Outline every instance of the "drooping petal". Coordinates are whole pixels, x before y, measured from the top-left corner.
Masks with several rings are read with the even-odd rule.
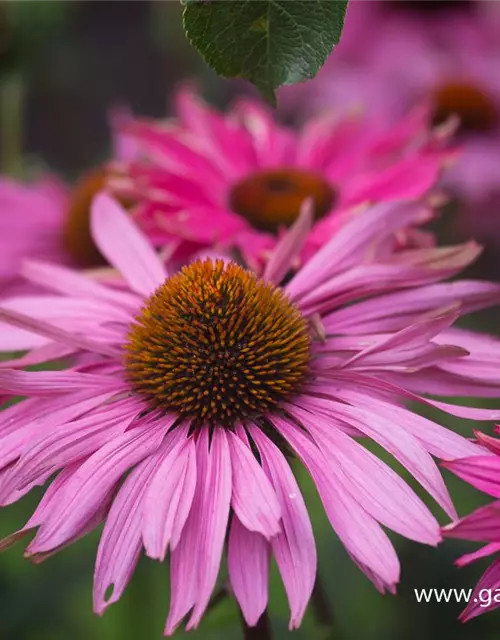
[[[66,357],[74,352],[74,348],[63,345],[59,345],[55,343],[48,343],[33,349],[21,357],[0,361],[0,369],[19,368],[36,365],[43,364]]]
[[[252,428],[251,433],[256,443],[262,458],[264,468],[274,487],[280,503],[283,515],[282,530],[271,542],[274,555],[286,590],[291,612],[289,630],[299,627],[306,610],[315,583],[317,556],[313,532],[305,504],[298,485],[286,459],[276,446],[257,428]]]
[[[443,462],[442,465],[473,486],[483,492],[500,499],[500,457],[490,456],[481,456],[479,455],[474,457]]]
[[[92,454],[121,433],[125,431],[137,414],[137,406],[128,405],[126,401],[111,404],[98,411],[92,412],[79,419],[54,426],[49,432],[31,433],[31,446],[21,453],[19,460],[8,470],[0,484],[0,504],[8,499],[12,491],[22,489],[29,484],[43,484],[52,473]]]
[[[500,559],[497,559],[484,573],[475,587],[468,604],[464,611],[461,613],[459,619],[464,622],[473,618],[487,611],[492,611],[500,606],[500,600],[498,596],[500,585]],[[486,601],[483,595],[487,596]]]
[[[75,474],[61,499],[58,509],[48,521],[44,522],[37,535],[29,547],[31,554],[47,551],[64,543],[98,507],[103,498],[127,470],[150,454],[157,450],[166,432],[171,425],[172,420],[164,419],[158,424],[149,424],[146,420],[142,425],[114,438],[87,459]]]
[[[410,539],[420,542],[435,545],[440,541],[439,525],[425,505],[402,479],[389,467],[354,440],[340,430],[336,429],[333,420],[327,421],[321,416],[311,414],[296,407],[294,413],[318,443],[330,463],[331,470],[338,479],[339,485],[351,494],[370,515],[386,526]]]
[[[47,516],[57,505],[60,495],[64,490],[66,485],[71,479],[79,464],[75,464],[67,467],[59,473],[48,487],[31,517],[22,529],[8,536],[0,541],[0,551],[8,548],[13,544],[27,535],[33,530],[40,526]]]
[[[270,553],[269,544],[261,534],[246,529],[235,515],[232,520],[228,548],[228,568],[231,587],[238,602],[245,620],[249,626],[255,626],[267,606],[268,598],[269,557]]]
[[[382,379],[360,373],[340,372],[336,371],[331,380],[336,382],[334,395],[342,401],[345,388],[350,398],[356,397],[355,405],[372,412],[375,405],[379,414],[394,422],[399,423],[423,444],[429,453],[445,460],[481,455],[484,451],[481,447],[456,433],[395,403],[394,399],[415,401],[437,407],[454,415],[466,414],[470,410],[470,419],[487,420],[495,419],[495,412],[489,410],[471,409],[457,405],[447,405],[413,394],[402,387]]]
[[[190,619],[186,627],[187,631],[197,626],[209,602],[210,596],[217,578],[227,526],[231,493],[231,466],[226,435],[223,430],[216,430],[213,435],[210,452],[202,450],[197,461],[206,459],[206,468],[201,463],[201,470],[207,473],[197,475],[204,478],[201,496],[200,514],[201,524],[200,536],[198,540],[199,546],[204,552],[203,557],[199,554],[197,599]],[[202,437],[198,446],[204,446]]]
[[[196,484],[197,475],[196,468],[196,451],[194,438],[187,438],[187,427],[178,427],[174,432],[176,438],[171,438],[169,448],[165,449],[162,460],[155,472],[144,498],[143,518],[144,522],[142,534],[147,555],[158,560],[164,560],[169,545],[174,549],[178,544],[192,505]]]
[[[443,534],[446,537],[455,538],[485,542],[500,542],[500,502],[492,502],[494,503],[479,508],[467,516],[448,525],[443,528]]]
[[[178,544],[172,552],[171,561],[171,599],[170,610],[165,629],[166,635],[171,635],[183,617],[194,606],[187,630],[197,626],[207,606],[218,575],[229,514],[231,495],[231,467],[230,456],[226,432],[221,429],[215,429],[209,448],[209,436],[207,428],[203,428],[196,443],[197,455],[197,485],[191,509]]]
[[[425,249],[408,250],[388,256],[385,260],[372,261],[366,260],[342,271],[315,287],[310,283],[300,295],[300,305],[308,314],[319,312],[326,314],[333,308],[356,301],[360,298],[376,295],[403,288],[423,286],[454,275],[476,259],[481,250],[475,243],[470,242],[462,245]],[[287,287],[287,291],[293,281]]]
[[[497,553],[500,551],[500,542],[493,542],[481,547],[478,551],[466,554],[455,560],[455,565],[461,567],[466,566],[476,561]]]
[[[500,301],[500,285],[493,283],[469,280],[462,280],[450,283],[441,283],[375,297],[335,310],[323,319],[326,332],[354,335],[392,331],[401,329],[415,321],[418,317],[438,307],[444,307],[459,304],[463,313],[469,313],[491,305],[495,301]],[[396,308],[399,313],[393,313]]]
[[[343,391],[342,395],[344,400],[352,401],[353,407],[345,402],[340,403],[324,398],[309,398],[301,403],[312,412],[321,411],[338,419],[346,420],[353,427],[376,442],[393,455],[421,484],[451,518],[456,517],[456,512],[445,484],[436,464],[423,445],[417,438],[400,423],[401,419],[389,420],[377,410],[377,405],[373,406],[376,411],[367,411],[363,406],[364,402],[369,405],[372,400],[363,398],[358,403],[359,394],[354,394],[350,397],[349,391]],[[318,387],[318,393],[327,393],[328,387]],[[400,416],[411,413],[402,408]]]
[[[114,499],[103,530],[98,548],[94,576],[93,600],[95,613],[101,615],[109,605],[119,600],[135,569],[142,548],[141,531],[141,513],[142,501],[146,487],[157,462],[158,457],[154,456],[140,463],[127,477]]]
[[[349,552],[378,576],[387,584],[394,585],[399,581],[399,562],[393,546],[380,526],[359,504],[348,491],[341,489],[337,481],[338,475],[332,474],[330,466],[318,447],[296,427],[287,423],[279,418],[275,417],[273,423],[283,436],[299,455],[314,480],[330,522]]]
[[[280,529],[281,509],[274,489],[248,446],[244,444],[240,438],[229,431],[227,435],[231,457],[232,473],[232,493],[231,506],[244,527],[251,531],[258,532],[268,539],[279,533]]]

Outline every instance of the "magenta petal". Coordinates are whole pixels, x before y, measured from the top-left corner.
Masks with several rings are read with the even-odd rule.
[[[127,402],[118,402],[104,407],[81,418],[56,426],[47,433],[43,430],[32,437],[31,447],[21,454],[20,459],[9,469],[0,485],[0,503],[3,503],[14,489],[20,490],[29,484],[43,484],[52,473],[92,454],[126,429],[137,414],[137,406],[127,406]]]
[[[393,333],[374,344],[362,349],[345,363],[345,367],[359,366],[367,363],[373,367],[384,365],[393,370],[399,365],[414,366],[415,356],[428,353],[429,349],[436,348],[430,341],[435,336],[455,322],[460,315],[458,305],[448,308],[440,309],[421,318],[417,321],[402,329]],[[458,355],[468,355],[464,349],[458,348]]]
[[[481,250],[475,243],[470,242],[462,245],[425,249],[406,250],[389,256],[382,260],[360,260],[353,266],[331,276],[326,273],[324,264],[318,265],[320,272],[317,277],[319,280],[307,282],[307,278],[300,281],[304,288],[300,293],[300,304],[307,313],[320,312],[326,313],[332,309],[344,304],[356,301],[360,298],[402,288],[416,287],[432,283],[455,274],[475,260]],[[296,296],[292,280],[286,288],[291,295]]]
[[[210,447],[208,430],[203,428],[196,443],[197,461],[197,484],[192,506],[178,545],[173,549],[171,557],[171,597],[170,610],[165,629],[167,635],[172,634],[183,617],[194,607],[188,628],[194,628],[199,622],[208,604],[218,574],[226,533],[231,497],[231,464],[226,432],[221,429],[215,429]]]
[[[232,179],[254,168],[256,159],[249,133],[234,120],[225,117],[212,109],[200,99],[190,87],[182,87],[175,95],[177,111],[186,131],[194,134],[197,146],[212,160],[212,165],[219,167],[224,176],[228,179]]]
[[[36,260],[25,260],[22,266],[22,274],[33,283],[38,284],[63,295],[91,300],[95,300],[121,307],[130,308],[134,311],[140,306],[141,299],[133,293],[105,286],[92,279],[87,275],[60,265],[51,264]]]
[[[237,116],[251,136],[257,162],[260,167],[277,166],[281,164],[293,164],[293,159],[295,152],[295,138],[291,132],[278,124],[273,117],[272,113],[265,108],[260,102],[243,98],[238,101],[235,110]]]
[[[92,531],[104,521],[107,515],[114,493],[113,488],[103,499],[96,512],[91,515],[72,536],[61,545],[47,552],[36,553],[26,552],[24,557],[29,557],[30,561],[35,564],[39,564],[57,553],[61,550],[73,544],[85,536]]]
[[[152,456],[138,465],[127,477],[116,496],[107,518],[100,541],[95,565],[93,594],[94,610],[97,614],[102,614],[109,605],[119,600],[132,575],[138,560],[142,546],[141,534],[143,497],[147,486],[155,467],[158,463],[158,456]],[[111,595],[106,593],[112,587]]]
[[[339,333],[352,335],[399,330],[410,324],[423,314],[433,310],[437,307],[451,306],[459,303],[463,313],[469,313],[491,305],[493,301],[500,301],[500,285],[492,283],[468,280],[449,283],[441,283],[375,297],[336,310],[324,318],[324,326],[328,333]],[[394,313],[394,309],[398,309],[398,314]]]
[[[478,442],[479,443],[493,453],[500,456],[500,439],[492,437],[485,433],[481,432],[477,430],[474,430],[474,434]]]
[[[227,527],[231,494],[231,469],[229,449],[225,432],[219,429],[214,431],[209,453],[205,448],[207,440],[201,437],[198,444],[198,463],[200,467],[199,479],[203,478],[203,485],[200,489],[200,511],[199,516],[201,523],[198,540],[199,549],[203,552],[199,554],[197,597],[192,614],[186,629],[191,629],[197,626],[208,604],[218,574]]]
[[[392,583],[386,583],[379,575],[375,573],[368,567],[362,563],[354,556],[349,552],[348,552],[351,559],[373,584],[379,593],[383,594],[387,591],[393,595],[397,594],[396,593],[396,585]]]
[[[299,627],[306,610],[314,585],[316,574],[317,557],[313,531],[301,492],[288,463],[277,447],[257,428],[253,428],[251,433],[258,447],[263,460],[263,466],[277,493],[283,514],[282,531],[270,541],[274,555],[286,590],[291,612],[289,630]]]
[[[192,504],[196,486],[196,450],[194,438],[187,438],[187,427],[177,427],[169,441],[169,446],[165,449],[160,463],[154,474],[145,496],[143,514],[143,539],[147,555],[152,558],[164,560],[169,544],[173,549],[178,544]]]
[[[458,476],[476,488],[496,498],[500,498],[500,457],[488,456],[475,456],[469,458],[459,459],[442,463],[445,467],[449,469]]]
[[[47,431],[75,418],[85,412],[106,401],[114,392],[97,395],[92,391],[89,399],[88,394],[72,394],[70,403],[68,402],[69,396],[65,395],[61,398],[50,398],[46,400],[37,398],[29,399],[3,410],[0,414],[0,431],[2,435],[2,446],[0,450],[0,468],[15,460],[32,447],[39,439],[44,437]],[[12,469],[7,469],[0,480],[1,492],[5,495],[5,483],[13,479],[11,473]],[[15,481],[11,489],[17,485]]]
[[[172,423],[164,420],[158,424],[144,424],[112,439],[84,462],[74,475],[60,501],[58,510],[53,513],[51,518],[42,525],[35,539],[30,546],[30,552],[35,553],[47,551],[62,544],[80,528],[83,521],[87,520],[98,508],[103,498],[127,470],[158,449],[166,431]]]
[[[291,281],[286,288],[289,294],[295,298],[299,298],[341,270],[354,266],[364,259],[367,251],[379,242],[395,233],[399,229],[406,227],[418,219],[422,211],[422,204],[392,202],[378,205],[360,214],[347,223],[317,252]]]
[[[228,440],[232,466],[232,491],[231,506],[244,527],[251,531],[258,532],[268,539],[280,532],[281,509],[274,489],[249,447],[240,440],[238,436],[228,431]]]
[[[61,492],[64,491],[65,487],[72,477],[79,465],[75,464],[67,467],[57,475],[53,481],[48,487],[34,512],[31,517],[23,528],[17,532],[0,541],[0,549],[2,550],[8,547],[37,527],[45,521],[52,510],[57,507]]]
[[[122,354],[117,348],[78,334],[63,329],[44,321],[33,318],[28,315],[3,308],[0,308],[0,320],[13,326],[26,330],[26,335],[25,342],[17,343],[15,349],[27,349],[45,344],[47,340],[40,340],[40,336],[51,341],[74,348],[86,350],[100,354],[117,358]],[[4,336],[8,336],[8,329],[3,329]],[[100,329],[96,325],[95,330]],[[11,343],[10,349],[14,345]]]
[[[460,616],[460,620],[465,621],[469,620],[485,612],[494,610],[500,606],[500,602],[498,596],[498,590],[500,587],[500,559],[497,559],[485,572],[481,577],[474,590],[467,606]],[[483,598],[484,594],[488,595],[486,603]]]
[[[478,550],[469,554],[465,554],[456,560],[455,563],[457,566],[462,567],[475,562],[480,559],[487,557],[500,551],[500,542],[494,542],[486,545],[482,547]]]
[[[94,390],[101,392],[108,388],[123,389],[124,383],[118,378],[77,372],[72,370],[56,371],[27,371],[11,369],[0,370],[0,389],[4,392],[16,395],[41,396],[68,393],[74,391]]]
[[[314,480],[330,522],[349,552],[359,561],[381,578],[386,584],[395,585],[399,580],[400,567],[397,555],[389,539],[375,519],[369,515],[349,493],[341,488],[338,483],[338,474],[332,474],[331,467],[317,446],[295,426],[275,417],[272,422],[301,458]]]
[[[91,216],[91,227],[93,237],[99,249],[112,265],[116,267],[127,281],[132,289],[142,295],[148,296],[165,281],[166,275],[165,268],[149,242],[118,203],[104,192],[95,197],[92,207]]]
[[[255,626],[267,606],[268,598],[268,584],[270,551],[268,543],[261,534],[247,530],[235,515],[232,520],[228,548],[228,568],[231,587],[238,602],[245,620],[249,626]]]
[[[448,429],[405,408],[397,405],[402,401],[414,401],[438,407],[455,415],[455,411],[470,410],[475,419],[489,420],[494,419],[494,413],[489,410],[481,409],[472,409],[456,405],[447,405],[433,401],[410,392],[405,388],[382,379],[356,372],[336,371],[331,378],[331,383],[335,385],[335,396],[342,400],[344,396],[344,389],[348,390],[348,403],[355,397],[355,405],[372,412],[376,406],[376,413],[402,426],[421,442],[429,453],[438,457],[448,460],[483,454],[484,450],[476,444]],[[393,401],[397,398],[398,404]]]
[[[480,507],[467,516],[448,525],[443,528],[443,535],[447,537],[486,542],[500,542],[500,502],[494,502],[491,504]]]
[[[277,244],[267,264],[263,275],[263,279],[269,280],[280,283],[287,274],[294,266],[294,261],[299,257],[311,228],[313,220],[313,205],[311,200],[306,200],[301,207],[300,215],[292,226]]]
[[[59,345],[55,343],[48,343],[37,348],[33,349],[20,358],[16,358],[0,361],[0,369],[21,368],[34,365],[43,364],[65,357],[73,353],[75,349],[63,345]]]
[[[333,421],[295,408],[294,412],[318,443],[328,460],[333,474],[338,475],[337,483],[350,493],[371,516],[386,526],[410,539],[423,543],[435,545],[440,541],[439,525],[428,509],[409,486],[388,466],[350,437],[336,428]]]
[[[401,161],[386,169],[370,173],[360,174],[349,183],[343,194],[343,201],[345,205],[351,205],[366,201],[370,202],[420,199],[436,182],[443,164],[443,157],[429,155],[423,157],[419,154]]]
[[[445,511],[452,518],[456,517],[456,512],[445,484],[436,464],[421,442],[409,431],[405,427],[406,418],[414,415],[403,407],[398,407],[399,412],[397,420],[388,419],[380,412],[374,399],[364,397],[362,394],[342,390],[342,399],[350,402],[355,406],[351,406],[345,402],[340,403],[324,398],[310,398],[300,403],[314,413],[319,410],[330,416],[343,420],[363,434],[371,438],[389,452],[410,472]],[[329,389],[327,385],[318,387],[318,392],[326,393]],[[363,405],[370,406],[374,411],[366,410]]]

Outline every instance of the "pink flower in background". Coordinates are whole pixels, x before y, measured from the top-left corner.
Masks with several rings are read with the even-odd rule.
[[[106,263],[91,238],[89,223],[90,217],[90,207],[93,197],[106,185],[107,171],[104,166],[85,172],[72,188],[53,177],[47,177],[37,182],[19,182],[6,178],[0,178],[0,292],[2,296],[25,291],[31,287],[20,275],[21,262],[26,258],[36,258],[75,267],[88,268],[103,267]]]
[[[469,11],[444,11],[431,16],[394,8],[394,3],[354,1],[349,6],[343,39],[314,81],[283,90],[282,97],[286,111],[302,112],[303,119],[318,111],[361,108],[376,129],[394,121],[419,105],[428,108],[429,122],[440,123],[452,116],[459,118],[458,140],[462,152],[457,162],[443,174],[442,186],[463,202],[456,228],[461,237],[474,237],[483,242],[500,244],[500,188],[498,182],[500,159],[500,83],[497,71],[500,66],[500,7],[497,2],[483,1],[473,2]],[[355,48],[355,41],[362,42],[364,46]]]
[[[488,543],[475,552],[463,556],[456,561],[457,566],[464,566],[483,558],[492,556],[500,551],[500,440],[480,432],[476,433],[478,441],[495,455],[469,457],[445,463],[447,468],[479,490],[498,499],[490,504],[479,508],[469,515],[446,526],[443,530],[444,535],[448,537]],[[491,610],[498,608],[500,604],[497,593],[500,588],[500,557],[497,557],[481,577],[476,586],[470,598],[469,603],[461,615],[461,619],[465,621]],[[492,594],[489,602],[485,602],[481,595],[483,589]],[[500,434],[500,427],[496,426],[495,430],[496,434]]]
[[[421,396],[495,396],[499,390],[500,341],[452,327],[458,315],[499,303],[500,286],[480,281],[441,282],[469,263],[479,253],[475,244],[392,252],[390,238],[419,221],[422,205],[406,202],[382,204],[348,222],[283,288],[279,285],[301,251],[312,222],[311,206],[305,206],[297,221],[278,244],[261,278],[230,261],[198,259],[170,277],[150,244],[115,201],[103,194],[96,198],[92,214],[93,235],[100,252],[120,272],[130,289],[111,289],[65,267],[30,261],[23,266],[24,276],[49,292],[4,300],[1,310],[0,349],[31,349],[23,358],[0,364],[0,392],[26,398],[0,413],[0,504],[11,504],[58,472],[28,524],[1,543],[3,547],[37,530],[25,553],[36,562],[70,544],[104,521],[95,570],[94,607],[99,614],[121,597],[143,549],[149,557],[161,560],[170,552],[171,600],[165,631],[170,634],[191,610],[187,628],[197,627],[215,587],[228,530],[227,558],[230,585],[248,624],[254,626],[267,605],[269,557],[274,554],[288,596],[292,628],[299,626],[312,591],[316,570],[316,550],[307,508],[286,457],[296,456],[312,476],[329,519],[350,556],[380,591],[394,591],[400,576],[399,560],[383,526],[417,542],[436,545],[441,537],[435,517],[400,476],[357,441],[368,437],[392,454],[451,517],[457,516],[432,455],[447,460],[487,454],[484,449],[405,406],[410,399],[453,415],[478,420],[498,420],[500,412],[455,405]],[[24,371],[23,367],[74,354],[75,366],[61,371]]]
[[[63,262],[67,260],[61,239],[64,213],[68,196],[65,188],[54,179],[41,181],[31,184],[22,184],[6,178],[1,178],[0,184],[0,292],[4,294],[20,283],[19,272],[22,259],[26,257],[33,257],[56,262]]]
[[[23,258],[36,258],[73,266],[88,267],[102,266],[105,262],[92,241],[89,226],[90,206],[94,195],[104,187],[107,179],[107,168],[103,166],[84,173],[72,188],[53,176],[47,176],[32,182],[22,182],[6,177],[0,177],[0,296],[25,289],[28,283],[18,275]],[[130,160],[135,153],[134,142],[115,133],[113,141],[114,157]],[[117,129],[130,116],[121,110],[112,113],[110,120],[113,129]]]
[[[297,219],[302,201],[309,196],[314,202],[315,223],[301,258],[307,259],[349,219],[369,204],[400,199],[423,199],[429,196],[449,155],[444,149],[443,132],[429,130],[425,113],[417,110],[395,124],[375,130],[368,121],[353,114],[342,116],[333,111],[307,122],[301,130],[294,131],[277,123],[269,111],[257,101],[242,100],[225,115],[213,111],[188,89],[177,93],[177,119],[161,122],[139,120],[130,122],[122,128],[122,134],[136,140],[137,159],[128,163],[117,163],[112,169],[121,176],[112,178],[109,183],[114,192],[137,203],[132,214],[157,247],[181,240],[180,252],[216,245],[224,249],[234,248],[253,269],[260,270],[283,231]],[[404,229],[394,244],[409,242],[431,242],[432,238],[421,231],[406,238]],[[431,211],[424,211],[417,225],[428,221]]]

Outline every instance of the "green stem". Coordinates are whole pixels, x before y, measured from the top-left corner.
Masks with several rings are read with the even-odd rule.
[[[331,607],[319,574],[319,572],[316,577],[311,599],[311,603],[317,620],[324,626],[333,628],[334,624],[334,619],[333,612]]]
[[[265,611],[255,626],[249,627],[243,618],[241,618],[243,627],[243,634],[244,640],[272,640],[272,632],[269,617],[267,611]]]
[[[225,600],[228,595],[228,590],[226,585],[222,585],[212,597],[207,607],[207,613],[217,607],[221,602]]]
[[[12,74],[2,80],[0,87],[0,137],[1,141],[0,162],[0,169],[2,173],[20,177],[23,169],[22,136],[23,110],[24,87],[22,79],[19,74]]]

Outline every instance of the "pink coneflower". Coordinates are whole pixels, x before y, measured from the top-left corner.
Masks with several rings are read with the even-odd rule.
[[[105,186],[108,176],[108,170],[103,166],[85,172],[72,188],[53,177],[46,177],[36,182],[19,182],[6,178],[0,178],[0,295],[27,292],[28,283],[20,275],[21,262],[28,257],[79,268],[98,268],[107,264],[93,242],[90,232],[90,207],[93,197]]]
[[[47,176],[31,182],[21,182],[5,177],[0,177],[0,295],[26,289],[26,281],[18,275],[23,258],[35,258],[78,267],[101,267],[105,262],[92,241],[89,224],[91,202],[96,193],[103,188],[108,178],[109,169],[104,165],[84,172],[74,186],[65,185],[54,176]],[[113,140],[114,156],[123,159],[133,157],[133,143],[124,136],[115,135]],[[111,124],[115,128],[129,116],[120,112],[112,113]]]
[[[481,507],[469,515],[444,527],[443,534],[448,537],[488,543],[477,551],[463,556],[456,561],[457,566],[464,566],[478,560],[500,552],[500,499]],[[500,498],[500,439],[478,432],[476,434],[478,441],[496,455],[478,456],[448,462],[444,465],[457,475],[481,491],[496,498]],[[498,557],[480,578],[470,598],[467,606],[460,616],[463,622],[500,606],[500,557]],[[491,596],[486,602],[480,594],[487,591]],[[500,426],[495,429],[497,436],[500,432]]]
[[[413,540],[435,546],[441,538],[435,517],[400,476],[360,444],[359,438],[370,438],[398,459],[450,517],[456,513],[432,455],[449,460],[481,453],[477,445],[404,406],[411,399],[464,418],[492,420],[500,413],[424,399],[419,393],[458,396],[498,395],[499,342],[450,326],[459,315],[500,301],[500,286],[481,282],[439,283],[469,263],[479,251],[475,245],[391,252],[391,237],[419,220],[421,205],[405,202],[379,205],[346,224],[285,286],[279,286],[307,237],[313,214],[308,206],[271,256],[262,278],[231,261],[199,259],[169,277],[153,248],[116,202],[104,193],[96,198],[92,213],[93,238],[101,253],[122,275],[130,290],[110,288],[67,268],[27,261],[23,275],[54,293],[5,300],[0,311],[2,348],[31,350],[20,360],[1,363],[1,392],[27,398],[0,413],[1,452],[0,503],[9,504],[58,473],[32,517],[23,528],[3,542],[4,546],[37,530],[25,554],[38,562],[105,521],[95,567],[94,608],[99,614],[120,597],[132,575],[141,551],[160,561],[170,552],[171,604],[165,631],[169,635],[191,610],[187,628],[197,627],[216,584],[227,533],[228,580],[248,625],[255,625],[267,605],[269,556],[274,554],[289,599],[292,629],[301,623],[316,575],[316,549],[306,507],[288,460],[298,458],[312,476],[330,522],[354,561],[381,591],[394,591],[400,574],[399,560],[383,526]],[[76,365],[63,371],[24,371],[22,367],[74,354]]]
[[[137,121],[128,123],[122,130],[136,142],[140,157],[132,163],[118,163],[114,168],[122,177],[110,180],[110,186],[118,194],[138,202],[133,214],[157,246],[181,239],[180,252],[213,245],[237,250],[255,270],[260,271],[281,232],[296,221],[303,200],[310,197],[314,204],[315,222],[301,258],[306,259],[329,239],[353,213],[357,205],[402,199],[424,198],[436,183],[447,154],[443,151],[442,131],[432,132],[420,113],[415,113],[382,131],[374,129],[367,120],[354,115],[341,117],[333,111],[307,122],[301,130],[296,132],[277,123],[269,112],[258,101],[242,100],[226,114],[220,114],[205,105],[189,89],[182,89],[176,96],[178,118],[167,122]],[[418,224],[428,221],[428,214],[424,214]]]
[[[63,263],[68,259],[61,242],[61,231],[67,194],[65,188],[55,180],[43,180],[30,185],[20,183],[3,177],[0,181],[0,232],[1,244],[0,273],[0,290],[2,294],[19,284],[19,273],[22,259],[29,256]]]
[[[417,105],[426,105],[431,122],[440,123],[455,115],[459,122],[457,141],[462,151],[458,161],[444,174],[442,184],[463,203],[456,227],[461,236],[474,237],[483,243],[500,245],[500,189],[498,183],[498,167],[500,163],[500,84],[497,71],[500,65],[500,9],[497,2],[476,1],[470,11],[451,11],[423,17],[402,9],[396,11],[388,3],[354,0],[350,5],[346,21],[347,40],[339,45],[315,80],[284,93],[283,98],[288,110],[302,111],[304,119],[310,117],[312,111],[362,107],[375,126],[400,118]],[[354,52],[355,40],[364,44]],[[381,30],[385,34],[381,40],[377,35]],[[415,4],[394,2],[390,4]]]

